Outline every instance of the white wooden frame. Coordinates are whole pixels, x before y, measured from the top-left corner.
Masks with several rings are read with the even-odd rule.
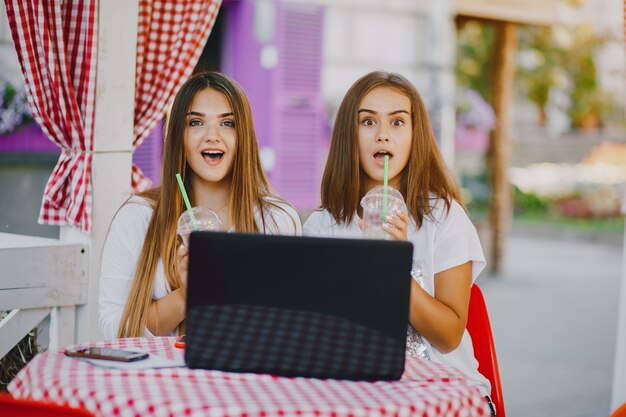
[[[50,335],[50,348],[59,348],[75,343],[75,307],[87,303],[89,253],[87,244],[65,244],[56,240],[0,233],[0,310],[11,312],[0,321],[0,357],[4,357],[20,340],[49,315],[51,316]]]
[[[50,347],[60,347],[71,343],[101,340],[102,336],[98,322],[98,297],[101,254],[110,221],[117,209],[131,193],[130,183],[132,162],[133,120],[135,99],[136,41],[138,20],[139,0],[107,0],[98,3],[98,29],[96,95],[96,112],[94,124],[94,144],[92,164],[92,232],[90,236],[70,227],[61,227],[59,241],[0,233],[0,311],[16,310],[0,321],[0,357],[4,356],[19,340],[46,317],[51,314]],[[0,48],[0,58],[10,52],[9,62],[19,71],[19,65],[12,46],[8,48]],[[0,1],[0,28],[6,20],[5,4]]]
[[[89,237],[74,228],[62,227],[60,240],[66,243],[89,243],[91,252],[89,267],[89,288],[85,305],[77,308],[77,327],[76,340],[80,342],[95,341],[103,338],[98,321],[98,299],[102,251],[110,222],[119,207],[131,194],[132,153],[135,95],[136,44],[139,8],[139,0],[108,0],[98,2],[98,48],[97,52],[96,105],[92,167],[92,232]]]

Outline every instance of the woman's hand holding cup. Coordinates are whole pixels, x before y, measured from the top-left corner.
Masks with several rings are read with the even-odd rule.
[[[382,228],[395,240],[401,240],[405,241],[408,240],[408,225],[410,221],[408,214],[400,211],[396,211],[391,215],[386,217],[386,221],[382,224]]]
[[[186,293],[187,287],[189,248],[189,237],[192,231],[197,230],[211,230],[215,231],[219,229],[221,221],[216,213],[212,210],[202,206],[192,207],[193,217],[188,211],[184,211],[178,219],[177,228],[177,233],[181,238],[182,243],[177,250],[176,257],[176,270],[180,285],[180,289]]]
[[[189,210],[184,211],[179,218],[177,224],[177,233],[181,238],[184,246],[189,247],[189,237],[192,231],[197,230],[204,230],[215,231],[219,230],[221,222],[218,215],[212,210],[206,207],[200,206],[196,206],[191,209],[194,214],[193,216],[190,215]]]
[[[188,247],[184,245],[180,245],[177,251],[176,258],[176,270],[179,278],[180,288],[186,291],[187,285],[188,267],[188,263],[189,251]]]
[[[408,225],[410,221],[407,208],[402,195],[399,191],[391,187],[387,187],[386,194],[383,186],[379,186],[372,189],[362,198],[360,203],[363,210],[363,220],[359,219],[359,225],[363,231],[363,237],[373,239],[385,239],[408,240]],[[384,220],[383,213],[386,213]]]

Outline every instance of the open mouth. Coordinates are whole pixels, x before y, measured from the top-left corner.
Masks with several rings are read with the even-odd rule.
[[[201,152],[204,159],[211,163],[216,163],[220,161],[224,156],[226,154],[222,151],[216,150],[208,150],[210,151],[205,151]]]
[[[377,151],[373,156],[376,161],[382,163],[384,163],[384,158],[385,156],[389,156],[390,160],[393,156],[393,154],[387,151],[381,150],[382,151]]]

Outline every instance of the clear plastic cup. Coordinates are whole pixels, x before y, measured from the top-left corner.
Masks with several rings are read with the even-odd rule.
[[[383,222],[382,214],[383,208],[383,186],[377,186],[369,191],[362,199],[360,203],[363,209],[363,220],[365,224],[362,237],[372,239],[390,239],[388,233],[382,228]],[[391,215],[398,211],[407,214],[408,210],[401,193],[396,189],[391,187],[387,187],[387,215]]]
[[[198,228],[197,230],[210,230],[215,231],[219,230],[220,224],[222,223],[216,212],[209,208],[202,206],[197,206],[192,208],[193,213],[195,217]],[[185,210],[178,219],[177,228],[177,232],[181,237],[184,245],[188,247],[189,245],[189,236],[194,229],[189,211]]]

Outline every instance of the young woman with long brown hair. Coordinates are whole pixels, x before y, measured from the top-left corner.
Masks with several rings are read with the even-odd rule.
[[[301,224],[296,210],[272,192],[261,166],[251,110],[248,100],[243,90],[235,81],[220,73],[210,72],[194,75],[184,84],[176,96],[168,120],[164,147],[161,186],[132,197],[120,208],[112,221],[103,252],[99,302],[100,306],[100,325],[106,338],[152,335],[169,335],[180,332],[185,313],[188,250],[179,244],[177,233],[177,220],[185,208],[175,175],[181,172],[192,206],[205,206],[218,213],[224,230],[295,235],[301,234]]]
[[[405,78],[399,74],[376,71],[363,76],[351,86],[340,105],[333,130],[331,144],[322,182],[321,197],[322,207],[310,215],[304,226],[304,234],[313,236],[358,238],[362,236],[362,210],[358,203],[368,191],[383,184],[385,154],[389,156],[388,171],[388,184],[401,192],[408,208],[408,215],[400,212],[388,217],[383,227],[390,237],[399,240],[410,240],[414,246],[414,257],[423,270],[424,288],[412,279],[410,301],[410,326],[425,338],[428,355],[431,359],[455,366],[469,376],[487,397],[491,391],[489,381],[478,372],[466,326],[471,285],[485,266],[485,260],[477,233],[463,208],[458,187],[445,165],[438,149],[423,101],[414,86]],[[407,353],[411,355],[412,347],[407,345]]]

